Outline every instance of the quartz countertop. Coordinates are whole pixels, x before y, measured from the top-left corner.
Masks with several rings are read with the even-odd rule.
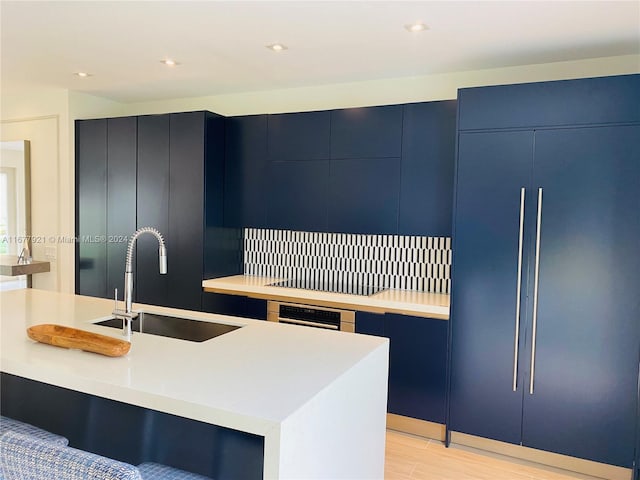
[[[370,296],[354,295],[275,286],[269,285],[286,279],[280,278],[240,275],[204,280],[202,285],[205,292],[221,293],[290,302],[379,313],[396,313],[448,320],[449,316],[449,308],[450,302],[449,295],[405,290],[385,290]]]

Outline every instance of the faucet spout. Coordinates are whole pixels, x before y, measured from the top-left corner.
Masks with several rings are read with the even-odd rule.
[[[146,233],[152,234],[157,238],[159,245],[159,270],[160,274],[167,274],[167,255],[166,248],[162,234],[157,229],[150,227],[143,227],[135,231],[129,242],[126,257],[124,285],[124,297],[125,309],[124,311],[116,309],[113,314],[123,319],[123,334],[129,339],[131,335],[131,321],[138,315],[132,311],[133,287],[133,251],[135,243],[139,236]]]
[[[166,248],[162,234],[157,229],[150,227],[142,227],[137,230],[130,239],[127,250],[125,270],[125,290],[124,294],[125,308],[125,313],[131,313],[132,309],[133,285],[133,251],[137,238],[146,233],[152,234],[157,238],[159,245],[159,270],[160,274],[167,274],[167,257]]]

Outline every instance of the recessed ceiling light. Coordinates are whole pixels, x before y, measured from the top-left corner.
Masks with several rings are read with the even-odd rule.
[[[428,26],[421,22],[415,22],[417,23],[409,24],[405,25],[405,29],[410,32],[420,32],[428,29]]]
[[[267,45],[266,48],[267,48],[277,52],[278,52],[289,49],[288,48],[288,47],[280,43],[273,43],[275,44]]]
[[[92,74],[85,72],[75,72],[74,75],[79,77],[84,78],[92,76]]]
[[[159,61],[167,66],[173,67],[179,65],[179,63],[172,59],[167,58]]]

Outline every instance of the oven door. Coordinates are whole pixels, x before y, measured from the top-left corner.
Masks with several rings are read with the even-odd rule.
[[[281,323],[285,323],[340,331],[355,332],[355,312],[347,310],[342,310],[325,307],[321,307],[299,304],[270,301],[268,303],[267,320]]]

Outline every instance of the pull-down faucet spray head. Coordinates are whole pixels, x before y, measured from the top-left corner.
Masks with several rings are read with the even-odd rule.
[[[146,233],[152,234],[157,238],[159,245],[159,270],[160,274],[167,274],[167,255],[164,240],[161,234],[157,229],[150,227],[142,227],[134,233],[129,242],[127,250],[125,270],[125,288],[124,297],[126,314],[131,314],[132,308],[133,286],[133,249],[136,241],[139,236]]]
[[[167,257],[166,248],[163,243],[159,247],[159,273],[162,274],[166,274],[167,272]]]

